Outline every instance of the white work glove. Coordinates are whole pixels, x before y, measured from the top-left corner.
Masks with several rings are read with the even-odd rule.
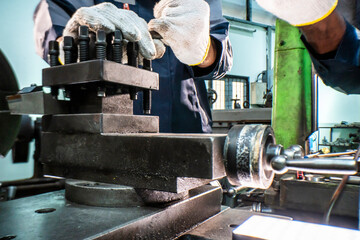
[[[338,0],[256,0],[259,5],[269,12],[295,26],[304,26],[313,24],[318,22],[329,16],[333,12],[337,5]]]
[[[113,32],[116,29],[121,30],[124,38],[125,39],[131,42],[138,42],[140,54],[147,59],[161,58],[165,51],[165,48],[159,40],[155,45],[150,35],[146,21],[138,16],[135,12],[118,8],[114,5],[110,3],[102,3],[91,7],[82,7],[77,10],[68,22],[63,32],[63,36],[71,36],[76,39],[78,35],[78,29],[80,25],[84,25],[88,26],[90,31],[96,32],[98,30],[103,30],[107,33]]]
[[[154,12],[155,19],[151,20],[148,25],[150,31],[156,31],[162,38],[162,42],[171,47],[176,57],[183,63],[192,66],[201,64],[205,59],[208,53],[211,44],[210,35],[210,6],[203,0],[162,0],[157,4],[155,5]]]

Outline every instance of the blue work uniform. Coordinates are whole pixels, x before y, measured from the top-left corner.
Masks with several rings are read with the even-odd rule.
[[[217,60],[211,67],[204,69],[196,67],[191,67],[180,62],[175,56],[172,50],[168,46],[165,54],[162,58],[153,61],[153,70],[160,75],[159,90],[153,92],[152,114],[160,117],[160,132],[187,133],[210,133],[212,124],[211,113],[207,97],[207,92],[204,80],[211,80],[220,78],[226,74],[230,69],[232,65],[232,51],[228,35],[229,23],[223,18],[222,13],[221,0],[207,0],[211,10],[210,19],[210,36],[216,42]],[[35,24],[34,28],[35,42],[38,54],[47,61],[48,49],[48,42],[62,36],[63,29],[70,18],[77,9],[81,7],[88,7],[106,1],[96,0],[42,0],[37,7],[34,14],[34,20]],[[153,13],[154,4],[159,1],[152,0],[136,0],[134,5],[129,5],[131,10],[137,13],[140,17],[145,19],[147,22],[154,18]],[[137,101],[134,102],[134,114],[142,114],[142,94],[140,93]],[[122,9],[124,4],[121,0],[107,1]]]
[[[346,94],[360,94],[360,67],[359,63],[360,51],[360,42],[357,36],[355,28],[346,21],[346,31],[340,44],[336,51],[322,55],[317,54],[307,42],[304,36],[301,37],[306,47],[309,51],[311,57],[315,68],[322,79],[324,84]]]

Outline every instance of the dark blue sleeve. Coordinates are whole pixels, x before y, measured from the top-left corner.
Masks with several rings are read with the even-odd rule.
[[[329,58],[324,58],[316,54],[316,53],[306,41],[303,36],[302,39],[309,52],[315,67],[319,75],[323,79],[324,84],[346,94],[360,94],[360,71],[359,62],[360,46],[360,42],[358,38],[354,27],[347,22],[346,31],[344,36],[340,44],[333,57]]]
[[[229,38],[229,22],[223,17],[222,12],[221,0],[207,0],[206,2],[209,4],[211,12],[210,15],[210,34],[211,38],[215,41],[217,50],[217,58],[215,63],[208,69],[201,69],[197,67],[189,67],[194,74],[194,79],[199,80],[211,80],[218,79],[225,76],[226,72],[230,71],[233,63],[232,49]]]
[[[34,22],[34,37],[36,49],[37,54],[42,57],[46,61],[48,61],[48,45],[49,41],[54,40],[61,36],[62,36],[62,32],[68,21],[74,12],[79,8],[85,6],[90,6],[94,5],[94,0],[41,0],[36,9],[33,16]]]

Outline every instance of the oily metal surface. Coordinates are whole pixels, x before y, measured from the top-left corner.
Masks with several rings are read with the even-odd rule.
[[[220,212],[220,207],[221,189],[210,186],[204,186],[191,192],[191,197],[183,201],[178,202],[164,208],[144,207],[122,208],[112,208],[94,207],[76,204],[66,201],[64,197],[64,191],[59,191],[35,196],[11,201],[0,203],[0,238],[7,236],[16,236],[16,239],[111,239],[170,239],[175,237],[199,223]],[[44,209],[37,212],[47,212],[48,208],[53,212],[45,213],[37,213],[34,211]]]
[[[120,85],[137,87],[145,89],[158,90],[159,88],[159,75],[156,73],[126,65],[104,60],[93,60],[89,61],[52,67],[43,69],[43,86],[55,86],[64,85],[79,84],[99,82],[119,84]]]
[[[132,115],[116,114],[65,114],[63,115],[47,115],[42,118],[42,130],[46,132],[78,133],[124,133],[122,134],[131,133],[155,133],[159,132],[159,117],[155,116]]]
[[[275,144],[275,139],[274,134],[270,126],[264,125],[237,125],[230,130],[226,139],[224,152],[225,158],[225,162],[224,160],[228,178],[231,184],[236,185],[240,185],[246,187],[267,189],[271,184],[274,176],[274,172],[270,168],[268,160],[265,152],[268,145],[271,144]]]
[[[225,173],[222,155],[225,135],[187,134],[66,134],[43,132],[42,137],[42,155],[41,160],[44,164],[46,174],[78,179],[132,186],[138,188],[145,188],[173,192],[187,191],[193,185],[201,184],[202,180],[197,180],[193,178],[206,179],[218,179],[224,177]],[[191,178],[191,184],[186,183],[187,178]]]

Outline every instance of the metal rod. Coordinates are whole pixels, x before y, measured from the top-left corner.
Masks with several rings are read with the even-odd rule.
[[[353,175],[357,173],[358,169],[358,165],[357,161],[353,159],[325,158],[319,159],[300,159],[286,160],[286,168],[290,170],[294,170],[307,172],[318,173],[330,174],[349,175]]]
[[[245,20],[244,19],[240,19],[235,17],[227,16],[225,15],[224,17],[229,21],[231,21],[239,23],[248,24],[254,26],[265,28],[265,29],[269,27],[274,31],[275,31],[275,27],[273,26],[268,25],[254,22]]]
[[[318,130],[318,81],[317,81],[318,79],[316,74],[314,74],[314,66],[312,66],[312,73],[313,71],[312,78],[312,86],[311,90],[312,106],[311,118],[312,120],[312,132],[314,132]]]
[[[345,152],[335,153],[323,154],[317,153],[309,155],[307,155],[307,158],[319,158],[336,157],[350,155],[356,154],[357,152],[357,150],[353,151]]]
[[[248,21],[252,21],[252,0],[246,0],[246,20]]]
[[[242,31],[252,33],[256,32],[256,29],[250,29],[242,27],[236,26],[237,25],[232,25],[231,24],[230,29]]]
[[[271,64],[272,58],[272,31],[270,27],[266,28],[266,75],[267,89],[269,90],[271,86],[270,85],[270,80],[271,82],[270,76],[271,68],[272,62]]]

